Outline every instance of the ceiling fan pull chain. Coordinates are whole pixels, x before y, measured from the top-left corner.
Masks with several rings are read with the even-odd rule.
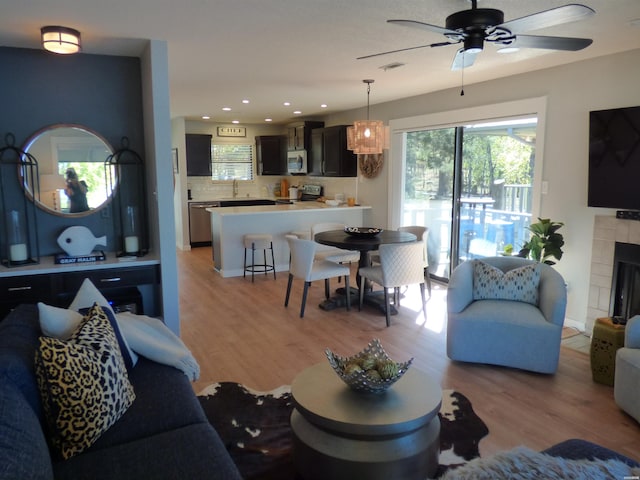
[[[461,70],[461,89],[460,96],[464,96],[464,63],[465,65],[464,58],[464,50],[462,54],[463,56],[463,62]]]

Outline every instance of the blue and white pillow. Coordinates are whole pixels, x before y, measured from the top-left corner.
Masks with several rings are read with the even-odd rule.
[[[480,300],[490,299],[519,301],[537,305],[539,298],[538,290],[540,279],[540,273],[539,264],[534,263],[521,267],[510,270],[506,273],[499,269],[482,261],[476,260],[474,264],[473,289],[473,300]]]

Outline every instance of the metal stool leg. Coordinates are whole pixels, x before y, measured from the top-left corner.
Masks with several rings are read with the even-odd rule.
[[[251,272],[252,276],[252,283],[254,283],[255,265],[255,242],[252,242],[252,268]]]
[[[271,242],[271,250],[272,262],[274,281],[276,278],[275,261],[274,257],[273,242]]]

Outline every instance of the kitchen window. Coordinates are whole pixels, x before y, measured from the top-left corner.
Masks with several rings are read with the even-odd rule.
[[[247,180],[249,181],[254,179],[253,166],[253,145],[249,144],[212,144],[212,181],[239,180]]]

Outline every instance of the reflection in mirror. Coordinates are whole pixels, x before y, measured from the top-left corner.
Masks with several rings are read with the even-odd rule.
[[[39,175],[37,180],[23,174],[25,188],[30,196],[36,192],[36,199],[41,208],[59,214],[87,214],[103,205],[110,199],[112,192],[106,181],[104,163],[107,157],[113,153],[111,146],[98,134],[78,125],[54,125],[38,132],[29,139],[23,149],[37,159]]]

